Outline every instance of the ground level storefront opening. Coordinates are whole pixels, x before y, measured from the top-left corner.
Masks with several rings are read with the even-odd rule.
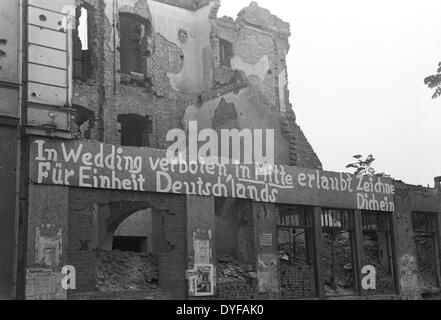
[[[356,177],[346,174],[283,166],[266,176],[252,166],[223,165],[209,170],[183,173],[171,170],[162,151],[143,148],[120,147],[88,142],[69,142],[53,140],[36,140],[31,145],[31,180],[29,187],[28,247],[26,269],[26,298],[31,299],[57,298],[68,299],[136,298],[141,299],[280,299],[353,298],[372,299],[380,297],[397,298],[414,298],[420,294],[420,276],[434,287],[438,286],[439,268],[439,192],[431,189],[415,189],[382,177]],[[65,290],[58,285],[63,277],[61,272],[66,265],[74,266],[76,273],[75,290]],[[435,212],[431,219],[414,219],[414,234],[402,233],[409,228],[412,212]],[[172,184],[171,191],[165,192],[158,185],[165,176]],[[194,184],[199,191],[186,193],[183,183]],[[430,260],[436,264],[434,269],[421,268]],[[104,183],[92,181],[98,176]],[[334,189],[326,182],[334,181]],[[362,196],[369,204],[358,200]]]

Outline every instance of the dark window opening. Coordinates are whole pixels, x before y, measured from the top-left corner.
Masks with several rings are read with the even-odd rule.
[[[75,120],[74,133],[78,138],[87,140],[91,140],[91,131],[94,125],[94,112],[82,106],[74,105],[73,107],[76,112]]]
[[[313,213],[312,208],[297,206],[280,206],[280,218],[277,233],[277,238],[279,257],[279,263],[280,267],[279,274],[281,286],[281,294],[283,298],[297,298],[312,297],[317,295],[316,287],[313,238],[313,220],[312,222]]]
[[[437,250],[438,252],[437,243],[437,215],[433,213],[414,212],[412,216],[413,228],[415,235],[415,240],[417,253],[418,267],[420,275],[420,285],[428,290],[440,287],[440,276],[438,273],[439,260]]]
[[[330,296],[341,295],[351,295],[355,293],[355,280],[353,232],[354,214],[354,210],[322,209],[321,217],[322,235],[322,250],[321,254],[326,295]]]
[[[151,25],[149,21],[136,15],[125,13],[121,13],[119,18],[120,30],[120,49],[121,73],[127,76],[122,77],[124,83],[126,77],[130,76],[130,82],[142,82],[146,80],[145,75],[147,71],[147,58],[151,56]]]
[[[147,244],[148,238],[146,237],[142,237],[120,236],[114,236],[113,241],[112,250],[117,250],[125,252],[146,253],[148,245]]]
[[[93,24],[94,18],[93,13],[94,9],[86,4],[76,8],[76,26],[79,27],[72,29],[73,49],[73,78],[85,81],[91,77],[94,70],[92,58],[93,54]]]
[[[233,49],[233,44],[230,42],[220,38],[218,38],[219,40],[219,52],[220,66],[222,67],[231,68],[231,60],[234,54]]]
[[[146,147],[151,147],[150,138],[152,131],[152,121],[148,117],[144,117],[134,114],[129,114],[127,115],[122,115],[118,116],[118,121],[121,127],[120,131],[121,135],[121,146]]]
[[[375,268],[376,276],[376,290],[368,290],[367,293],[386,293],[391,294],[395,292],[395,279],[393,255],[391,239],[391,214],[383,212],[363,211],[362,216],[363,249],[364,251],[364,265],[370,265]]]

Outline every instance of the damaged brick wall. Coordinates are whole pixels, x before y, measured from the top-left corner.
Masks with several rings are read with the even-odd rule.
[[[155,49],[151,59],[149,59],[150,65],[150,69],[147,71],[151,72],[152,84],[152,89],[157,96],[166,97],[172,90],[169,78],[168,77],[168,73],[179,74],[182,70],[185,57],[183,51],[175,44],[169,41],[158,32],[155,37]]]
[[[93,50],[96,57],[94,65],[94,76],[86,81],[75,80],[73,84],[73,104],[84,107],[94,112],[95,120],[91,129],[91,140],[97,140],[116,145],[120,144],[120,136],[118,120],[118,116],[122,114],[135,114],[150,118],[153,122],[153,129],[150,137],[151,147],[161,149],[166,148],[165,135],[171,129],[180,128],[185,106],[190,102],[196,100],[195,95],[182,94],[173,90],[170,83],[169,74],[176,74],[181,72],[185,57],[181,49],[158,33],[154,33],[151,45],[151,54],[145,57],[145,79],[140,82],[127,81],[127,77],[121,73],[120,64],[120,37],[117,20],[113,21],[112,14],[112,2],[101,0],[85,0],[89,7],[93,8],[96,31],[88,36],[93,37]],[[123,5],[117,13],[129,13],[134,12],[144,19],[151,19],[146,0],[133,1],[133,6]]]
[[[181,7],[190,10],[195,10],[207,5],[212,0],[156,0],[154,1],[162,2],[169,5]]]
[[[280,294],[282,299],[290,299],[310,297],[314,297],[317,295],[316,292],[315,271],[313,267],[299,261],[295,265],[291,265],[287,262],[281,261],[279,265],[280,281]]]
[[[258,282],[256,270],[256,261],[255,238],[252,208],[251,202],[247,200],[227,199],[217,199],[216,204],[216,235],[217,255],[216,259],[217,277],[217,299],[242,300],[266,298],[258,292]]]
[[[407,185],[401,182],[395,181],[395,194],[394,198],[395,204],[395,211],[393,215],[393,220],[395,240],[395,247],[397,260],[398,280],[400,288],[400,295],[406,299],[417,299],[421,297],[421,284],[419,280],[420,276],[417,255],[417,250],[415,242],[415,235],[412,223],[412,212],[432,212],[439,215],[440,207],[441,194],[439,189],[431,189],[418,186]],[[438,240],[439,239],[439,227],[438,229]]]
[[[67,230],[68,220],[67,213],[68,195],[69,189],[65,187],[49,186],[37,186],[30,183],[29,196],[29,218],[28,223],[26,269],[26,287],[25,294],[27,299],[61,299],[65,298],[66,293],[57,283],[61,277],[61,268],[68,263],[67,247],[68,241],[68,234]]]
[[[176,30],[176,42],[157,32],[151,22],[152,16],[146,0],[131,1],[123,1],[118,8],[112,8],[113,2],[102,0],[83,0],[93,10],[95,25],[91,34],[94,54],[94,76],[84,82],[77,79],[74,83],[73,105],[82,106],[94,112],[95,120],[91,125],[91,139],[113,144],[120,144],[118,116],[122,114],[136,114],[150,119],[154,122],[150,141],[154,142],[151,147],[162,149],[169,145],[164,138],[170,129],[181,128],[186,108],[195,103],[204,103],[218,97],[238,93],[247,87],[259,95],[259,102],[249,101],[253,108],[261,110],[262,118],[258,119],[248,114],[240,114],[241,124],[239,128],[267,127],[276,129],[276,145],[280,150],[277,159],[279,163],[315,168],[321,168],[321,163],[300,128],[295,122],[295,116],[289,98],[287,75],[286,55],[289,49],[289,25],[274,16],[267,10],[259,7],[254,3],[240,12],[237,22],[230,18],[216,18],[218,3],[211,4],[210,17],[211,31],[210,44],[211,65],[208,70],[204,67],[204,78],[212,78],[211,83],[205,91],[192,94],[187,92],[191,89],[176,87],[177,75],[180,79],[185,73],[183,69],[187,59],[182,48],[187,48],[193,44],[186,43],[195,37],[191,30],[181,28]],[[138,15],[145,20],[152,37],[146,48],[144,81],[141,77],[134,83],[133,76],[121,74],[121,31],[117,20],[112,19],[122,13]],[[182,1],[187,4],[179,7],[188,8],[188,3],[192,7],[197,1]],[[207,116],[203,114],[197,119]]]
[[[321,169],[323,166],[297,123],[289,98],[287,65],[286,58],[289,49],[290,25],[273,15],[267,10],[260,7],[253,1],[249,7],[245,8],[239,13],[236,21],[229,17],[217,18],[213,17],[212,22],[211,44],[213,75],[213,88],[223,88],[237,81],[238,77],[245,78],[242,82],[260,92],[262,96],[260,103],[254,104],[255,109],[264,108],[268,109],[269,117],[278,119],[279,124],[272,127],[282,134],[276,138],[278,147],[285,145],[282,149],[285,155],[276,158],[286,164]],[[253,126],[253,119],[243,118],[241,129],[248,125]],[[232,45],[232,51],[228,48]],[[236,86],[236,90],[241,88]]]

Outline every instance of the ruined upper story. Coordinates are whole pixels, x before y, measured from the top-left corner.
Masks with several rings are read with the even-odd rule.
[[[201,128],[274,129],[276,133],[276,159],[278,163],[321,168],[320,162],[297,123],[289,98],[286,56],[289,49],[290,25],[253,2],[239,13],[237,19],[218,17],[219,0],[29,0],[29,25],[29,76],[28,97],[29,133],[42,134],[41,126],[53,135],[68,138],[72,131],[76,138],[102,141],[106,143],[141,146],[163,149],[167,146],[165,139],[168,129],[184,128],[189,120],[197,120]]]

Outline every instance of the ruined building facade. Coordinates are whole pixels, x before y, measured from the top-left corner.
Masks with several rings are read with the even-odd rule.
[[[275,164],[303,168],[309,172],[323,172],[321,163],[298,124],[289,98],[286,56],[289,50],[290,25],[253,2],[239,13],[237,19],[218,17],[219,2],[215,0],[41,0],[9,1],[11,7],[1,6],[3,16],[9,14],[16,27],[0,41],[0,50],[6,44],[6,64],[0,54],[0,92],[6,91],[10,100],[1,100],[0,130],[6,152],[1,159],[7,182],[0,190],[0,197],[7,208],[1,217],[0,245],[8,255],[7,263],[0,264],[1,296],[31,299],[80,299],[101,297],[168,298],[231,298],[244,299],[352,297],[365,298],[421,298],[421,286],[435,288],[440,286],[440,188],[419,188],[395,182],[395,210],[360,210],[342,195],[341,201],[311,193],[309,201],[270,204],[251,200],[222,197],[77,187],[65,182],[50,184],[35,180],[35,141],[59,144],[79,142],[92,149],[102,146],[127,147],[129,153],[146,152],[157,156],[170,145],[165,136],[175,128],[188,130],[189,121],[197,121],[198,129],[275,129]],[[377,289],[368,292],[361,287],[364,265],[375,265],[378,277]],[[76,289],[66,291],[59,285],[66,265],[75,266]],[[127,281],[119,287],[118,281],[127,280],[122,268],[135,267],[148,285]],[[204,280],[192,287],[196,265],[211,271],[210,290]],[[424,272],[418,266],[418,246],[423,247]],[[145,255],[122,254],[126,251],[142,251]],[[121,279],[105,280],[116,272]]]

